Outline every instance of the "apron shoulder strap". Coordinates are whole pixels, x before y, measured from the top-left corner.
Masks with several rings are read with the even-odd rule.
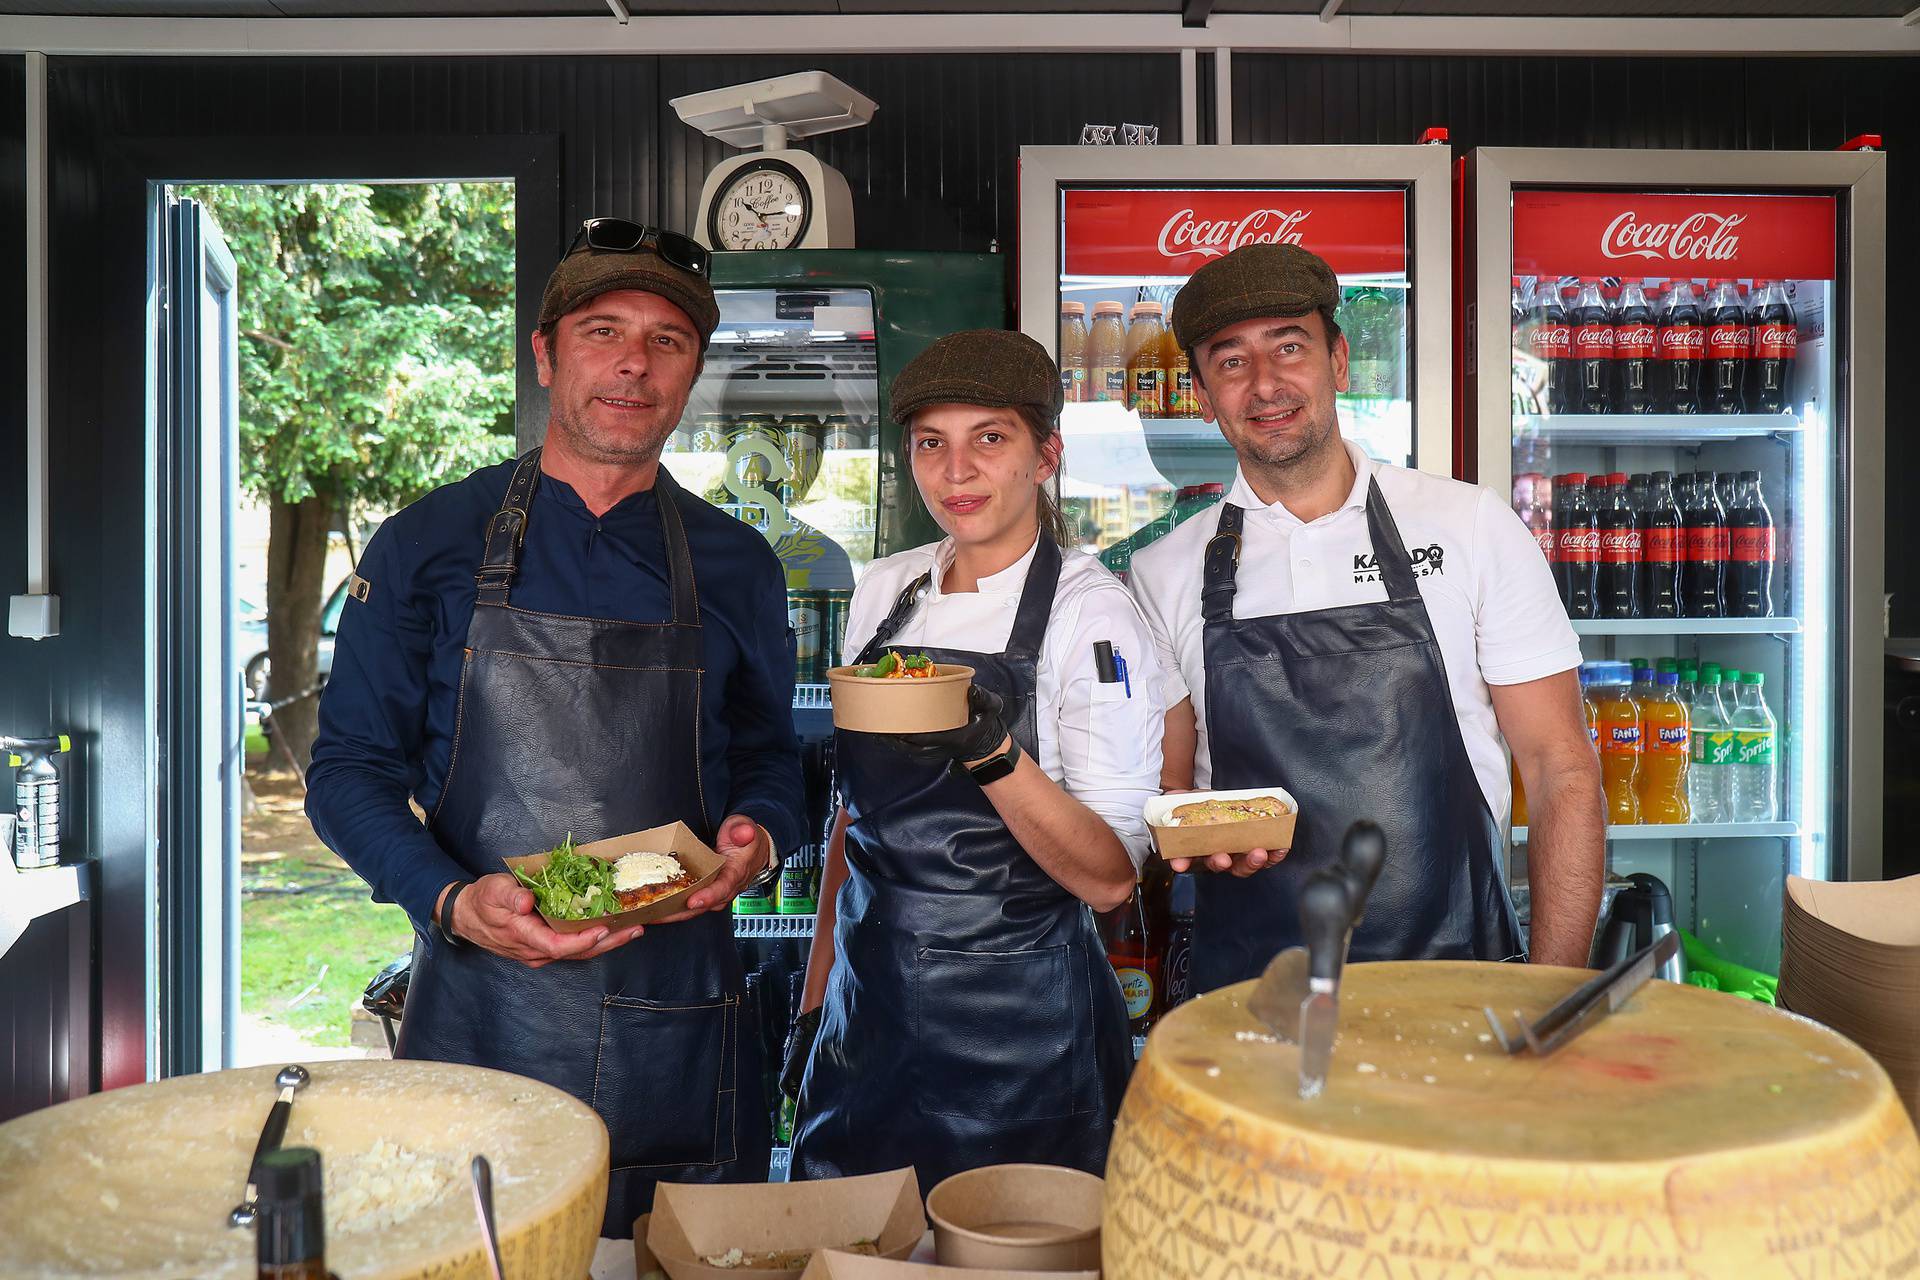
[[[1056,594],[1062,563],[1060,547],[1044,529],[1039,536],[1024,584],[1005,653],[1010,657],[1037,659],[1042,647]]]
[[[519,558],[533,494],[538,484],[541,449],[536,447],[523,456],[516,466],[500,507],[488,523],[482,564],[475,575],[479,603],[505,605],[519,566]]]
[[[1204,554],[1201,596],[1203,621],[1231,621],[1233,600],[1237,589],[1236,581],[1242,543],[1243,510],[1232,503],[1222,502],[1215,534],[1207,543]]]
[[[1388,599],[1418,598],[1418,588],[1409,557],[1393,516],[1386,504],[1376,476],[1370,479],[1366,508],[1370,537]]]
[[[911,616],[931,585],[932,572],[928,571],[910,582],[900,593],[888,614],[856,659],[856,665],[870,663],[883,651]]]
[[[654,490],[660,514],[673,602],[673,623],[681,625],[699,625],[699,614],[696,580],[691,557],[676,499],[681,490],[663,466],[658,470]]]

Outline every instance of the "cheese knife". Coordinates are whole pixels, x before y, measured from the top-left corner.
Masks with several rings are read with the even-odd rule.
[[[1283,1040],[1294,1042],[1298,1029],[1299,1012],[1309,993],[1309,959],[1306,947],[1296,946],[1282,951],[1269,964],[1249,999],[1249,1010]],[[1347,891],[1352,915],[1351,925],[1357,926],[1363,918],[1366,902],[1386,859],[1384,836],[1377,824],[1362,820],[1351,825],[1344,837],[1340,861],[1335,867]],[[1342,937],[1335,977],[1342,973],[1351,938],[1351,926]]]
[[[1578,987],[1534,1023],[1529,1023],[1516,1011],[1514,1015],[1519,1025],[1519,1035],[1510,1035],[1490,1006],[1482,1009],[1497,1043],[1510,1055],[1529,1049],[1537,1056],[1546,1056],[1624,1004],[1636,992],[1678,953],[1678,933],[1669,933]]]
[[[1344,875],[1334,868],[1324,868],[1310,877],[1300,893],[1300,913],[1308,960],[1308,994],[1297,1007],[1300,1051],[1299,1094],[1304,1100],[1317,1097],[1324,1086],[1338,1022],[1338,989],[1346,937],[1353,921],[1353,909]]]
[[[254,1225],[257,1214],[257,1168],[261,1157],[281,1146],[288,1125],[294,1094],[310,1081],[310,1073],[303,1065],[291,1064],[280,1069],[275,1078],[278,1094],[258,1139],[250,1165],[243,1201],[229,1212],[228,1225],[235,1228],[249,1228]]]

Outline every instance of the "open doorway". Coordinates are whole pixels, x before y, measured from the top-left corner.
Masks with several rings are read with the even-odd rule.
[[[388,515],[433,488],[515,454],[515,184],[508,182],[233,184],[168,186],[164,197],[172,294],[183,297],[194,272],[180,261],[196,242],[229,262],[223,327],[183,328],[174,299],[163,310],[175,346],[225,342],[225,352],[176,353],[167,364],[185,386],[199,369],[224,368],[229,429],[213,428],[204,384],[196,408],[173,387],[174,449],[198,454],[198,533],[180,538],[172,573],[191,576],[200,624],[190,661],[167,664],[170,679],[202,690],[204,764],[172,830],[198,855],[171,880],[197,902],[160,902],[162,982],[171,966],[194,988],[172,1020],[174,1036],[199,1035],[197,1061],[206,1068],[386,1053],[383,1031],[357,1010],[367,981],[412,946],[411,924],[396,905],[371,902],[367,885],[318,841],[304,815],[304,776],[350,574],[367,539]]]

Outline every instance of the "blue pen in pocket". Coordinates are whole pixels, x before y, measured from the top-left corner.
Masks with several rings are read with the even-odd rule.
[[[1124,657],[1116,652],[1114,659],[1118,674],[1125,689],[1127,698],[1131,698],[1131,686],[1128,665]]]

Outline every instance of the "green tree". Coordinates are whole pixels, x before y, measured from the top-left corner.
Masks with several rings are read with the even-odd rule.
[[[266,593],[271,696],[276,701],[314,688],[328,536],[368,508],[393,509],[468,471],[513,455],[514,190],[510,184],[452,184],[193,187],[179,193],[207,205],[238,265],[241,484],[271,509]],[[274,723],[304,769],[315,733],[316,699],[306,696],[276,712]]]

